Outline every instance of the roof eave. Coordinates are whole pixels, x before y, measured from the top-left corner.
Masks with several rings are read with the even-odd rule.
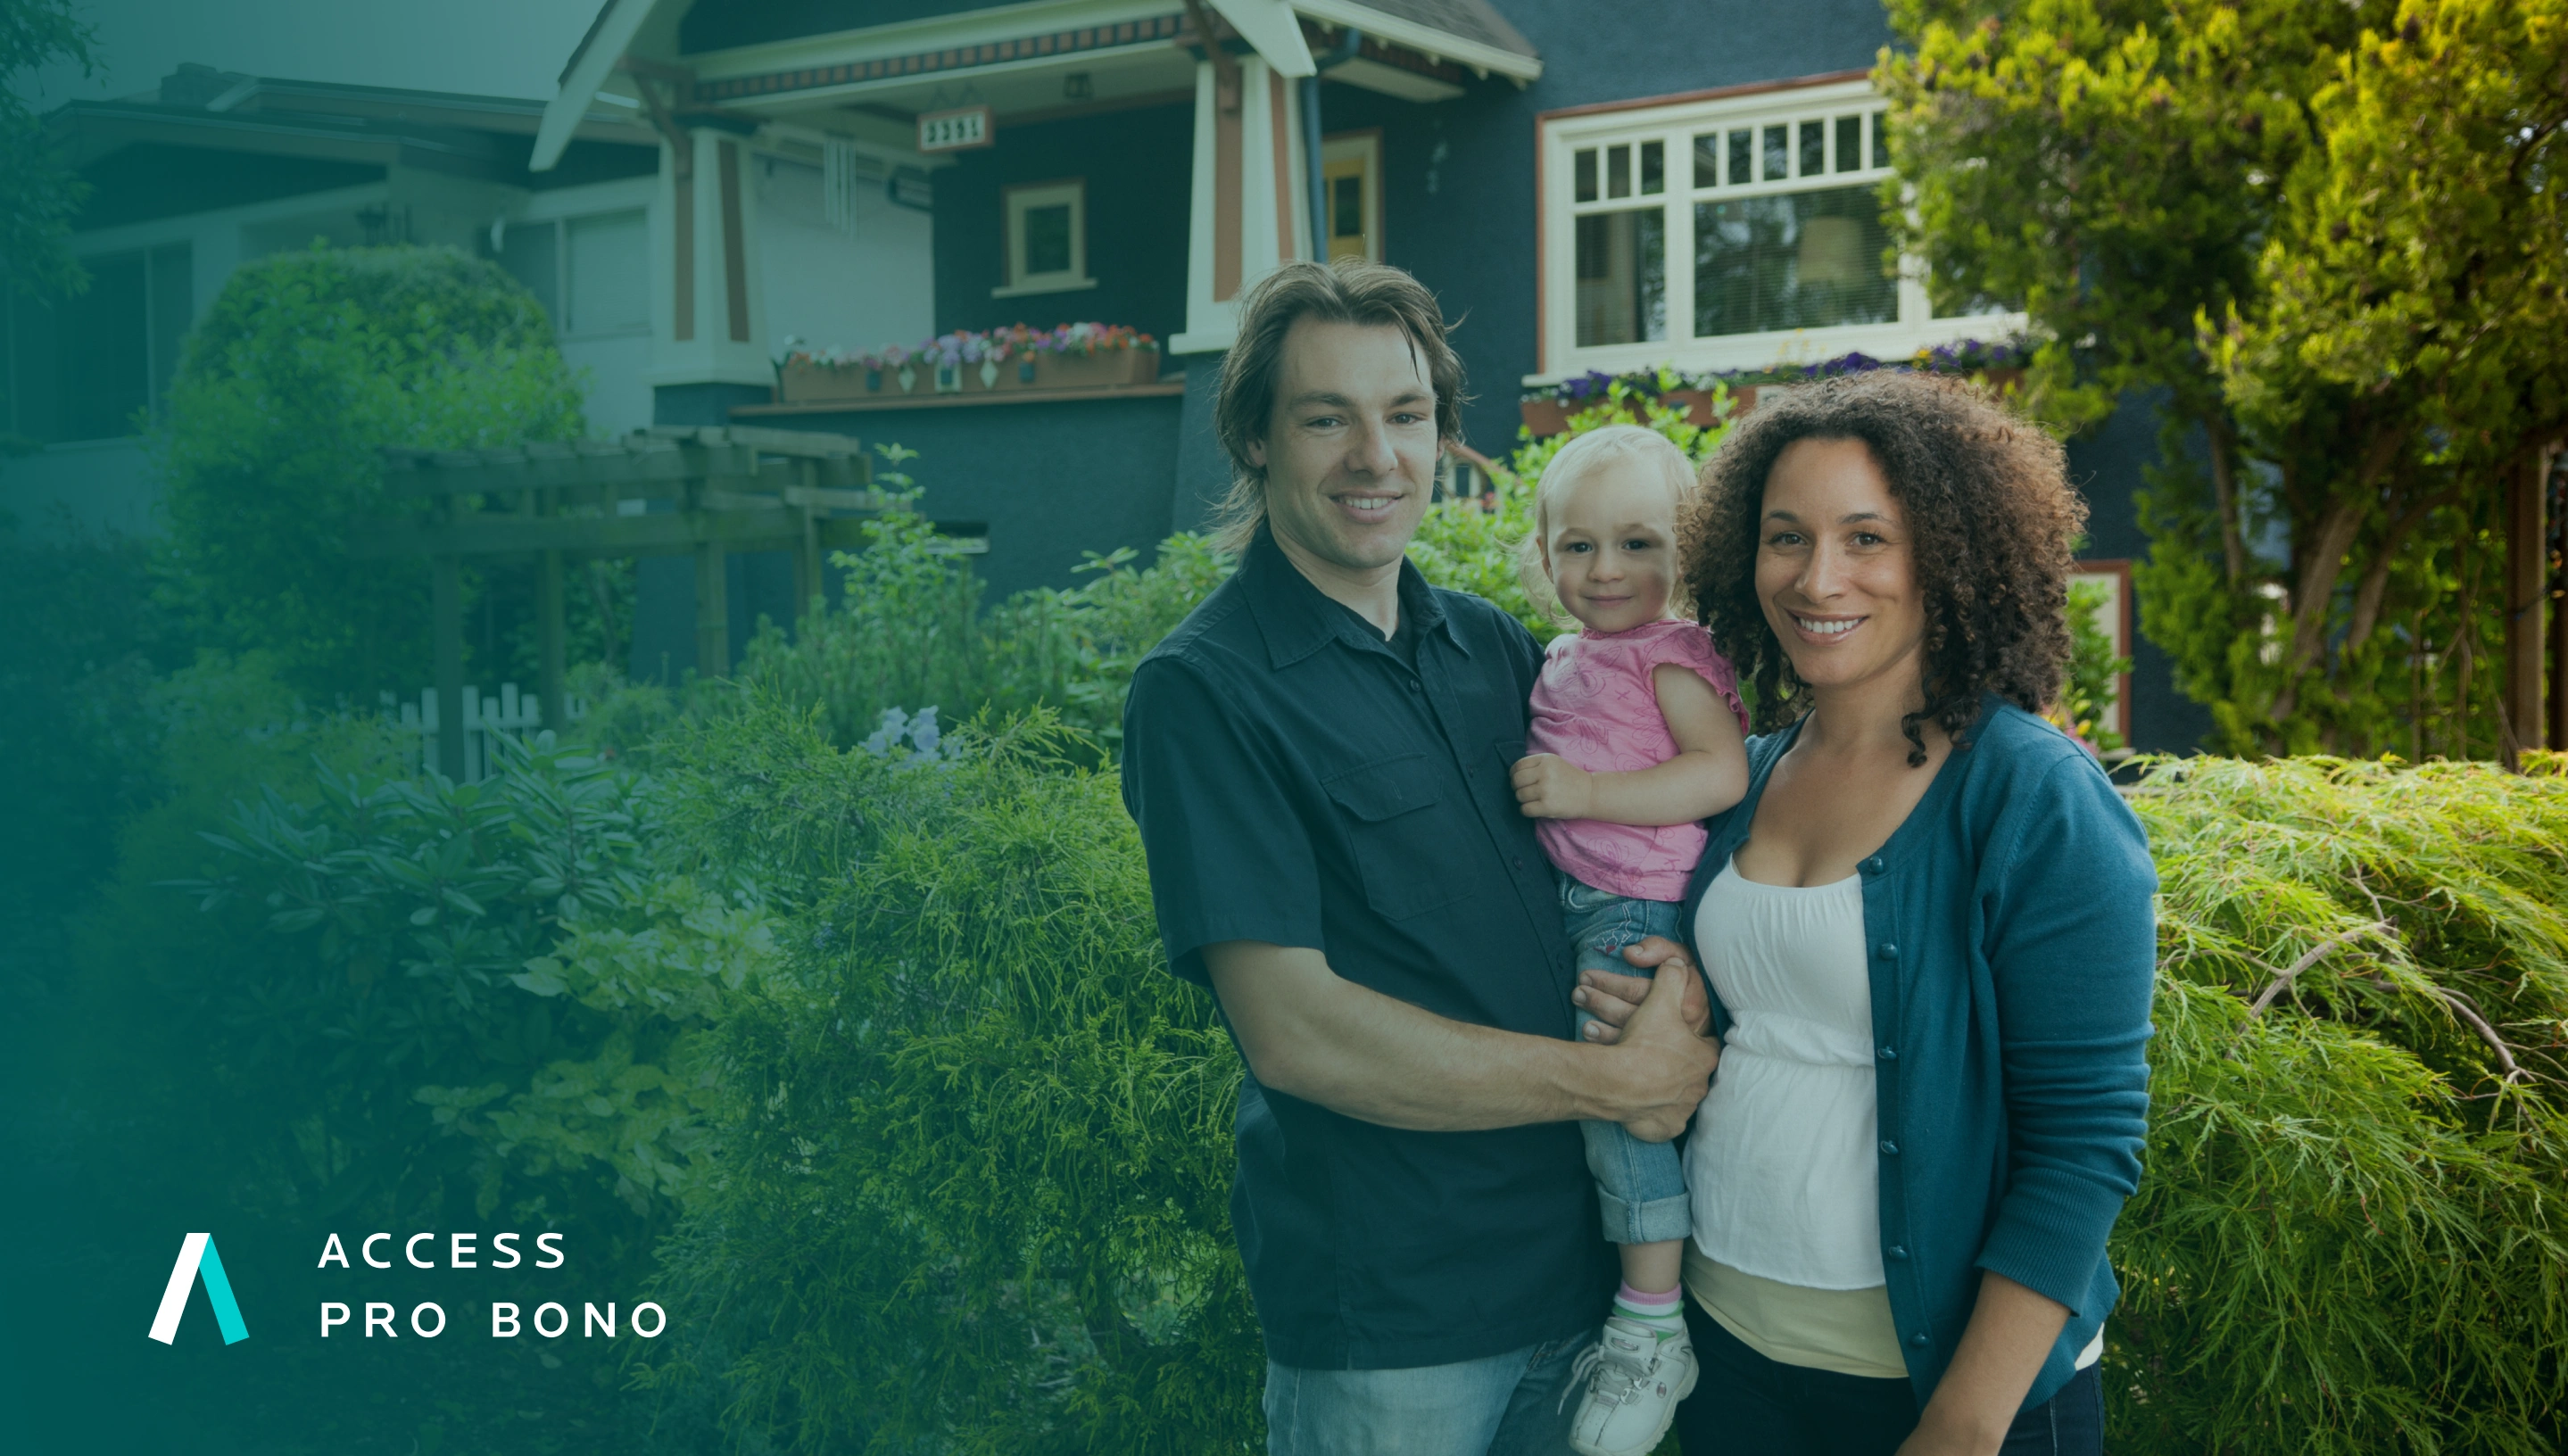
[[[1485,73],[1501,75],[1523,84],[1539,79],[1544,69],[1540,58],[1475,41],[1373,9],[1355,0],[1292,0],[1292,8],[1300,14],[1332,26],[1352,27],[1373,38],[1406,47]]]

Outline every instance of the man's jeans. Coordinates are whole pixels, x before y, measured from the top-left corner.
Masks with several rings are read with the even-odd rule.
[[[1692,1233],[1690,1203],[1678,1152],[1672,1143],[1644,1143],[1615,1121],[1582,1122],[1589,1168],[1596,1181],[1605,1238],[1615,1244],[1643,1244],[1683,1239]],[[1563,916],[1580,971],[1599,969],[1626,975],[1640,974],[1619,954],[1622,948],[1654,935],[1676,940],[1681,907],[1676,903],[1632,899],[1594,888],[1564,873],[1558,875]],[[1585,1025],[1595,1018],[1580,1009],[1573,1031],[1583,1039]]]
[[[1269,1429],[1268,1456],[1564,1456],[1576,1402],[1566,1400],[1575,1359],[1595,1338],[1594,1331],[1482,1359],[1435,1366],[1376,1370],[1297,1369],[1270,1362],[1264,1404]]]

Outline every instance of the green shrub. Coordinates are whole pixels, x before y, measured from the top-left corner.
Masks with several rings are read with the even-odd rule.
[[[2560,1204],[2568,1160],[2568,778],[2517,777],[2481,764],[2391,765],[2322,759],[2160,761],[2135,797],[2161,872],[2161,960],[2147,1171],[2113,1241],[2126,1299],[2108,1326],[2107,1385],[2117,1449],[2169,1453],[2553,1452],[2568,1429],[2568,1228]]]
[[[1254,1448],[1262,1357],[1228,1224],[1229,1125],[1240,1068],[1206,997],[1165,975],[1139,845],[1110,776],[1080,767],[1095,755],[1041,717],[999,732],[950,735],[932,758],[839,750],[817,722],[771,702],[702,730],[686,800],[714,855],[757,868],[784,914],[787,974],[723,1024],[732,1112],[724,1127],[724,1176],[689,1195],[689,1221],[668,1247],[662,1297],[696,1340],[644,1371],[651,1384],[725,1381],[744,1443],[798,1451],[1189,1453]]]
[[[1182,534],[1161,541],[1153,565],[1135,570],[1130,549],[1091,557],[1080,570],[1091,577],[1075,589],[1032,589],[982,612],[983,586],[966,557],[942,551],[930,521],[915,513],[895,513],[865,523],[866,546],[831,557],[845,577],[840,603],[805,615],[792,638],[764,620],[738,676],[751,693],[818,707],[831,741],[847,747],[870,735],[886,710],[938,707],[954,722],[984,711],[1003,717],[1045,706],[1105,744],[1118,740],[1124,695],[1137,660],[1226,576],[1233,565],[1198,536]]]
[[[495,266],[444,248],[399,247],[286,253],[242,266],[189,335],[155,449],[165,483],[167,593],[203,644],[230,651],[267,650],[296,689],[318,704],[345,698],[371,708],[376,690],[414,691],[433,676],[427,559],[355,560],[347,551],[350,520],[425,508],[383,495],[377,450],[384,445],[451,448],[579,436],[581,392],[559,357],[549,326],[532,296]],[[485,669],[504,664],[500,623],[468,645]],[[573,591],[574,616],[584,625],[594,616]]]

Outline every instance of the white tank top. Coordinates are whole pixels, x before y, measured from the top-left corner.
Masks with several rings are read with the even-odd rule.
[[[1705,893],[1694,929],[1711,983],[1733,1019],[1714,1081],[1693,1125],[1684,1157],[1697,1247],[1709,1259],[1758,1278],[1817,1290],[1859,1290],[1885,1284],[1879,1233],[1875,1074],[1860,877],[1816,887],[1772,886],[1746,880],[1727,864]]]

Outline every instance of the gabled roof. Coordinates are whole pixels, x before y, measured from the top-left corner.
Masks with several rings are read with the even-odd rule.
[[[1508,77],[1521,85],[1541,76],[1539,53],[1485,0],[1204,0],[1283,74],[1308,76],[1314,63],[1295,17],[1335,29],[1361,31],[1370,45],[1411,50],[1436,62]],[[679,60],[677,22],[689,0],[606,0],[563,70],[560,91],[547,111],[529,161],[535,171],[548,168],[566,144],[575,120],[610,82],[627,56],[664,66]],[[860,57],[867,37],[879,39],[953,21],[964,30],[1019,11],[1041,12],[1041,29],[1136,30],[1132,5],[1097,0],[1098,19],[1080,18],[1090,7],[1073,0],[1053,4],[955,6],[930,20],[827,30],[828,20],[802,19],[815,33],[791,40],[798,59],[776,63],[784,69],[760,82],[767,90],[807,88],[814,74],[851,70],[842,57],[810,57],[843,42]],[[1011,44],[989,45],[992,36],[966,34],[961,42],[943,41],[940,70],[960,70],[1017,55]],[[1175,35],[1179,0],[1168,0],[1169,14],[1146,21],[1152,34]],[[738,54],[762,54],[789,41],[776,38]],[[825,15],[844,7],[813,7]],[[733,78],[734,90],[751,84]]]

